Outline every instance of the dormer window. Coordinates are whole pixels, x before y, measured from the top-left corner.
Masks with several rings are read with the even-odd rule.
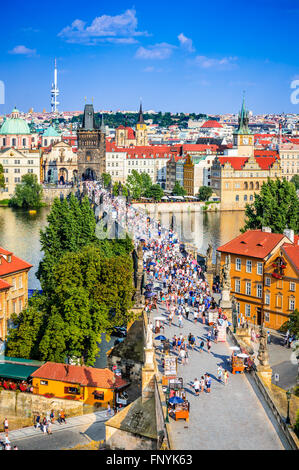
[[[7,256],[7,260],[10,264],[11,263],[11,259],[12,259],[11,255],[9,255]]]

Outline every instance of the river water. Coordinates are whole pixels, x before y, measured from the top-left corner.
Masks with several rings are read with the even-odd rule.
[[[13,252],[16,256],[20,257],[33,265],[33,268],[29,271],[28,284],[28,289],[39,289],[40,285],[38,280],[35,275],[42,255],[40,244],[40,230],[44,228],[47,223],[47,215],[51,209],[48,207],[42,208],[32,215],[28,211],[18,210],[14,210],[10,208],[0,207],[0,246]],[[187,241],[196,245],[200,253],[205,254],[208,244],[211,243],[214,249],[214,260],[217,247],[227,242],[239,234],[239,230],[244,224],[244,212],[239,212],[233,211],[231,212],[188,213],[183,215],[176,214],[176,225],[182,241]],[[115,337],[108,344],[103,336],[100,355],[95,364],[98,367],[105,367],[106,363],[106,352],[114,345]],[[162,224],[170,218],[165,214],[161,215]]]

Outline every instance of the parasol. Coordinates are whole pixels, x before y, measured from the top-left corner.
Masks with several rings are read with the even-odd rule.
[[[166,341],[167,338],[165,336],[161,335],[160,335],[156,337],[155,340],[164,341]]]
[[[249,356],[248,355],[244,353],[239,353],[241,354],[237,354],[237,357],[244,358],[248,358]]]
[[[184,401],[181,397],[175,396],[173,398],[172,396],[169,400],[169,403],[174,404],[180,404],[184,402]]]
[[[162,288],[160,287],[156,287],[155,286],[154,291],[162,291]]]

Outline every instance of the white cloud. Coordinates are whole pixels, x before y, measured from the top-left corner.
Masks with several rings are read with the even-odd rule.
[[[77,19],[69,26],[65,27],[58,35],[70,43],[79,43],[89,45],[94,45],[100,42],[120,43],[129,44],[138,42],[134,37],[141,36],[148,36],[148,32],[143,32],[137,31],[137,19],[135,9],[128,9],[123,13],[115,16],[103,15],[95,18],[88,27],[84,21]]]
[[[176,47],[170,44],[166,43],[160,43],[153,45],[149,46],[146,48],[142,46],[138,48],[135,57],[139,59],[154,59],[161,60],[169,58]]]
[[[195,50],[194,46],[193,48],[193,43],[192,39],[188,38],[182,33],[181,32],[178,36],[178,39],[182,48],[183,48],[189,52],[194,52]]]
[[[30,49],[23,45],[17,45],[19,46],[15,46],[11,51],[8,52],[11,54],[22,55],[26,55],[31,56],[36,54],[36,49]]]
[[[237,59],[237,57],[224,57],[220,59],[210,58],[210,57],[198,55],[199,56],[196,56],[194,61],[196,65],[200,66],[202,68],[211,68],[215,67],[220,68],[230,68],[236,65],[235,62]]]

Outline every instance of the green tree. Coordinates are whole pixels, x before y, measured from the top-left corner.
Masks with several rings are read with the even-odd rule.
[[[42,206],[42,199],[43,191],[42,186],[38,182],[36,174],[24,174],[21,179],[21,183],[16,185],[15,192],[13,196],[10,201],[10,206],[18,208],[32,208],[36,209]]]
[[[185,196],[187,192],[184,187],[180,185],[179,181],[176,181],[173,189],[172,192],[173,195],[181,196]]]
[[[0,188],[4,189],[5,187],[5,183],[4,170],[2,164],[0,164]]]
[[[37,295],[29,299],[27,308],[23,310],[20,314],[13,314],[11,318],[15,327],[9,330],[7,341],[7,349],[6,354],[10,357],[20,357],[28,359],[39,359],[39,352],[38,348],[42,333],[44,320],[45,310],[44,300],[43,296]]]
[[[163,190],[159,184],[153,184],[155,185],[151,185],[150,188],[147,189],[145,193],[144,192],[145,197],[152,198],[156,201],[160,201],[164,194],[164,192]]]
[[[281,180],[277,179],[273,180],[268,179],[262,186],[259,194],[254,193],[254,203],[246,205],[245,212],[245,226],[240,230],[243,232],[254,229],[260,229],[264,226],[270,227],[274,233],[282,233],[286,227],[298,233],[299,227],[299,202],[294,185],[285,179]]]
[[[295,185],[296,191],[299,189],[299,174],[297,174],[293,176],[290,181],[291,182]]]
[[[150,188],[152,186],[152,182],[150,177],[148,173],[144,172],[140,173],[135,170],[132,170],[132,173],[128,176],[127,181],[127,185],[133,198],[134,199],[138,199],[146,194],[146,193]]]
[[[211,187],[207,186],[201,186],[199,189],[197,196],[200,201],[206,201],[211,197],[212,193],[213,192]]]
[[[104,187],[105,188],[107,188],[109,185],[111,181],[111,175],[107,173],[104,173],[101,175]]]

